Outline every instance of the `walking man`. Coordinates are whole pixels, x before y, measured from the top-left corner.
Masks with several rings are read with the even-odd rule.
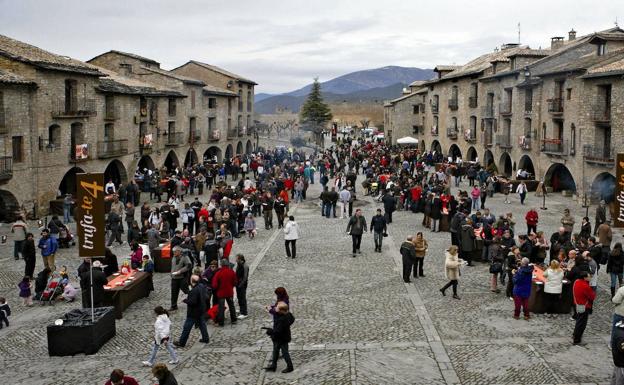
[[[299,227],[293,216],[289,216],[289,220],[283,229],[284,233],[285,245],[286,254],[288,258],[296,258],[296,242],[299,237]]]
[[[43,258],[44,266],[54,272],[56,268],[55,263],[55,254],[58,248],[58,244],[56,238],[50,237],[49,229],[43,229],[41,233],[42,238],[40,239],[38,244],[38,248],[41,249],[41,253]]]
[[[171,306],[169,310],[173,311],[177,310],[177,305],[179,293],[181,291],[186,294],[189,295],[188,280],[188,275],[191,271],[192,263],[187,255],[182,255],[182,248],[176,245],[173,249],[173,253],[171,273]]]
[[[581,271],[578,279],[574,282],[573,289],[573,294],[576,313],[575,326],[573,334],[573,345],[584,345],[582,338],[584,332],[587,325],[589,313],[591,312],[593,301],[595,300],[596,294],[591,288],[589,284],[591,277],[586,271]]]
[[[407,240],[402,243],[400,248],[400,252],[402,256],[403,278],[405,283],[411,283],[410,277],[412,273],[413,266],[416,258],[416,250],[414,245],[412,241],[412,237],[407,237]]]
[[[231,324],[236,324],[237,320],[236,316],[236,312],[233,299],[234,292],[234,288],[237,284],[237,275],[230,267],[228,259],[224,258],[220,260],[220,268],[214,276],[212,280],[212,287],[214,292],[215,290],[218,303],[218,310],[217,321],[220,326],[224,326],[224,321],[225,303],[227,302],[230,314]]]
[[[339,194],[339,203],[340,215],[340,219],[343,219],[348,206],[351,199],[351,194],[348,190],[346,184],[345,184]]]
[[[198,327],[202,337],[200,342],[205,343],[209,343],[209,337],[204,317],[206,310],[207,289],[200,279],[199,275],[191,275],[191,284],[192,288],[188,294],[187,298],[183,300],[187,305],[187,313],[182,332],[179,340],[172,343],[177,347],[183,347],[185,346],[193,326]]]
[[[350,218],[347,229],[347,233],[352,236],[352,251],[353,257],[356,257],[356,252],[361,254],[360,247],[361,241],[363,233],[367,231],[366,219],[362,216],[361,209],[356,209],[355,215]]]
[[[374,234],[375,252],[381,252],[383,236],[387,231],[387,226],[385,217],[381,214],[381,209],[377,209],[377,214],[371,219],[370,230]]]
[[[13,224],[11,228],[11,232],[15,234],[14,245],[14,250],[13,252],[15,261],[19,259],[19,256],[22,251],[23,245],[26,238],[26,235],[28,231],[26,223],[24,221],[22,216],[18,216],[17,220]]]

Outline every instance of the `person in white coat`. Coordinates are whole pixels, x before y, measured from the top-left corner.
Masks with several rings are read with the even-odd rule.
[[[349,205],[349,201],[351,200],[351,194],[349,190],[347,188],[346,184],[345,184],[339,194],[339,200],[340,218],[343,219],[347,210]]]
[[[150,367],[154,365],[157,353],[161,345],[164,345],[168,351],[170,356],[169,364],[175,365],[179,362],[175,350],[171,341],[170,340],[170,332],[171,322],[165,309],[161,306],[157,306],[154,310],[157,316],[154,326],[155,328],[155,332],[152,351],[148,360],[142,362],[143,365]]]
[[[299,237],[299,227],[293,216],[291,215],[288,222],[284,227],[283,231],[284,231],[285,246],[286,252],[288,258],[296,258],[296,242]]]
[[[564,273],[560,266],[558,261],[553,259],[550,263],[550,266],[544,271],[543,275],[545,279],[544,288],[546,307],[546,314],[551,315],[555,314],[555,309],[561,298]]]

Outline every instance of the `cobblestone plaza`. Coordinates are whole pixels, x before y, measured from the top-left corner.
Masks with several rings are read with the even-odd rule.
[[[566,314],[552,319],[536,314],[528,321],[512,319],[513,303],[502,294],[490,293],[488,268],[486,264],[463,268],[459,288],[460,301],[441,296],[438,290],[445,282],[443,250],[450,244],[450,233],[424,232],[430,247],[425,262],[425,276],[403,284],[398,246],[408,236],[422,230],[422,214],[396,211],[381,253],[374,253],[372,235],[365,234],[361,254],[352,258],[350,237],[345,233],[348,220],[322,218],[318,204],[319,184],[308,189],[308,200],[290,208],[301,228],[297,259],[285,259],[282,230],[261,230],[254,241],[243,237],[235,241],[234,252],[244,254],[250,267],[248,295],[250,317],[231,327],[228,321],[223,329],[209,326],[210,344],[199,344],[199,333],[194,330],[186,347],[178,350],[181,362],[172,368],[180,384],[560,384],[608,384],[613,366],[608,345],[612,307],[609,298],[607,276],[602,270],[596,305],[585,335],[586,347],[571,346],[573,323]],[[10,327],[0,330],[0,361],[7,384],[103,384],[113,368],[120,368],[143,384],[153,383],[149,370],[140,365],[148,356],[153,333],[153,307],[169,305],[169,274],[156,273],[154,279],[155,291],[147,298],[134,303],[117,322],[117,335],[94,356],[48,357],[45,326],[81,303],[26,307],[21,306],[16,285],[22,277],[23,262],[12,259],[12,239],[5,224],[0,232],[10,236],[1,253],[0,295],[7,298],[13,310]],[[287,287],[295,320],[291,350],[295,371],[287,374],[263,372],[270,356],[271,342],[260,327],[270,325],[271,319],[263,308],[274,300],[273,291],[278,286]],[[539,229],[549,234],[556,230],[564,207],[571,207],[579,224],[586,211],[567,198],[552,195],[547,198],[548,211],[540,211]],[[485,203],[496,215],[511,211],[517,219],[516,233],[525,232],[524,215],[529,206],[539,207],[542,199],[530,195],[524,207],[515,198],[510,205],[502,204],[503,196],[496,196]],[[80,262],[76,248],[62,250],[56,259],[74,273]],[[360,194],[356,206],[362,208],[368,221],[380,204]],[[177,338],[180,334],[186,307],[181,303],[180,310],[172,314],[172,335]],[[129,253],[127,245],[112,249],[120,259]],[[621,232],[615,231],[614,242],[623,240]],[[159,357],[164,362],[167,356],[161,350]],[[39,256],[36,271],[42,270]],[[258,227],[263,228],[262,218],[258,218]]]

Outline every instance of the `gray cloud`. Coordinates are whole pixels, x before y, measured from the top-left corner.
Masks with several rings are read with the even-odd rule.
[[[517,23],[521,23],[523,44],[547,47],[551,36],[564,36],[571,27],[583,34],[611,27],[617,14],[624,21],[624,8],[619,0],[603,0],[599,6],[592,0],[575,0],[574,6],[563,0],[544,1],[528,0],[521,4],[489,0],[476,0],[469,3],[446,0],[439,0],[434,3],[396,0],[377,1],[295,0],[288,1],[220,0],[118,0],[96,1],[66,0],[45,1],[27,0],[0,0],[0,33],[25,41],[51,51],[84,60],[111,49],[130,51],[155,59],[165,68],[172,68],[192,58],[215,64],[260,82],[257,92],[281,92],[301,87],[317,76],[324,80],[356,70],[392,65],[412,66],[425,68],[440,64],[462,64],[504,43],[517,41]]]

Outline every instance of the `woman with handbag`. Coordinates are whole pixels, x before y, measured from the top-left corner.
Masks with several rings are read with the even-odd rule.
[[[494,293],[500,293],[500,289],[497,288],[498,278],[503,270],[504,252],[500,245],[500,238],[496,236],[492,241],[488,248],[488,259],[490,263],[489,271],[491,275],[490,290]]]

